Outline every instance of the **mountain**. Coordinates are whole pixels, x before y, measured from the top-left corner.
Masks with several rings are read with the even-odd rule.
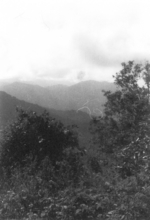
[[[6,85],[2,87],[2,90],[11,95],[14,96],[19,99],[28,102],[35,104],[38,104],[43,107],[52,107],[48,104],[51,103],[52,103],[52,106],[56,106],[56,110],[57,109],[57,105],[56,101],[53,97],[48,91],[48,90],[40,86],[36,85],[27,84],[19,82],[14,82],[14,83]]]
[[[113,83],[105,82],[100,82],[92,80],[91,81],[87,81],[81,82],[70,87],[70,92],[69,90],[70,98],[71,96],[76,104],[76,109],[79,110],[84,110],[91,115],[101,115],[103,110],[103,105],[105,104],[106,100],[105,96],[103,94],[102,90],[108,90],[115,91],[116,87]]]
[[[21,107],[25,110],[31,110],[37,112],[37,114],[41,114],[44,112],[45,108],[35,104],[33,104],[23,101],[11,96],[5,92],[1,91],[0,92],[0,129],[2,129],[6,125],[16,119],[17,114],[16,110],[16,106]],[[70,111],[65,111],[50,109],[45,109],[49,112],[50,116],[62,122],[65,126],[72,125],[77,125],[78,127],[79,139],[81,143],[85,142],[89,140],[89,132],[88,127],[89,129],[90,118],[88,114],[82,112]]]
[[[88,81],[84,81],[71,86],[61,85],[55,85],[47,87],[43,87],[36,85],[27,84],[19,82],[17,82],[7,85],[3,86],[2,90],[9,94],[14,96],[19,99],[30,103],[37,104],[45,108],[49,108],[57,110],[65,110],[63,111],[69,110],[82,111],[87,112],[90,116],[93,115],[98,115],[102,114],[103,108],[103,106],[106,101],[106,99],[103,94],[102,90],[109,90],[114,91],[116,88],[114,84],[113,83],[105,82],[100,82],[92,80]]]
[[[31,110],[38,112],[36,113],[41,114],[44,110],[43,108],[37,105],[36,105],[19,100],[16,98],[11,96],[4,92],[0,91],[0,127],[4,126],[9,123],[10,123],[16,118],[17,114],[16,107],[21,107],[26,110],[29,109],[27,110],[33,109]]]

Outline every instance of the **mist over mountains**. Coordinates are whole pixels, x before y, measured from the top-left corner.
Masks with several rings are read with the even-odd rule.
[[[103,110],[103,106],[106,100],[103,94],[102,90],[109,90],[114,91],[116,88],[113,83],[105,82],[100,82],[91,80],[89,81],[85,81],[75,84],[71,86],[62,85],[60,84],[46,87],[42,87],[38,85],[33,85],[25,83],[17,82],[2,86],[1,90],[17,98],[17,99],[25,101],[33,104],[37,104],[42,107],[47,108],[66,111],[68,110],[83,111],[91,115],[100,115]]]
[[[0,128],[1,128],[16,119],[17,114],[16,107],[20,107],[26,110],[31,110],[37,112],[37,114],[42,114],[46,110],[49,112],[50,116],[62,122],[65,126],[72,125],[77,125],[77,131],[79,135],[80,144],[88,143],[90,136],[89,127],[92,115],[101,115],[103,110],[103,106],[106,101],[106,99],[103,94],[102,90],[109,90],[113,91],[116,90],[116,86],[112,83],[105,82],[89,81],[84,81],[70,86],[59,84],[46,87],[42,87],[38,85],[29,84],[20,82],[16,82],[0,85]]]

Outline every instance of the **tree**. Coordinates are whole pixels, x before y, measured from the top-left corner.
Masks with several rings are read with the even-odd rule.
[[[97,143],[99,146],[100,150],[108,155],[114,155],[117,162],[117,167],[120,168],[121,174],[124,176],[128,176],[132,175],[137,172],[143,167],[147,169],[149,161],[150,149],[149,150],[150,138],[150,105],[149,101],[150,89],[150,64],[147,62],[143,64],[138,64],[133,61],[129,61],[128,63],[122,63],[123,69],[118,73],[114,76],[117,87],[117,91],[113,93],[109,91],[104,91],[104,95],[107,97],[107,101],[105,105],[104,116],[98,118],[94,118],[93,125],[94,133],[96,133]],[[141,87],[139,84],[141,80],[145,84]]]
[[[80,153],[81,151],[79,148],[77,136],[73,130],[73,126],[69,127],[65,127],[61,122],[57,122],[55,119],[51,118],[47,112],[45,112],[41,115],[38,115],[34,112],[28,112],[18,108],[18,116],[17,120],[13,123],[4,131],[2,144],[1,155],[1,166],[11,169],[18,166],[24,166],[27,162],[28,157],[32,158],[32,161],[36,160],[38,166],[46,156],[48,157],[53,165],[56,167],[58,163],[67,157],[67,150],[70,152],[75,151]],[[77,156],[77,153],[72,153],[72,157],[74,161]]]

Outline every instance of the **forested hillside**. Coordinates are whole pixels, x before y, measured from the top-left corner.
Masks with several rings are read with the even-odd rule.
[[[150,64],[147,62],[140,64],[130,60],[128,63],[122,63],[122,70],[114,75],[114,81],[119,90],[115,91],[105,91],[104,94],[106,101],[103,114],[97,117],[93,117],[90,125],[90,129],[93,140],[89,145],[90,147],[84,146],[80,146],[77,133],[74,126],[65,126],[53,118],[46,112],[39,115],[36,112],[18,109],[18,113],[17,120],[3,130],[1,142],[0,167],[0,215],[1,219],[33,219],[76,220],[148,220],[150,215]],[[143,87],[138,83],[143,80]]]
[[[17,117],[17,113],[16,109],[19,108],[30,111],[35,111],[38,115],[42,114],[45,110],[49,112],[50,116],[62,122],[65,126],[72,125],[77,125],[77,130],[79,134],[79,138],[81,142],[86,142],[87,144],[87,138],[89,141],[90,137],[89,128],[91,117],[90,119],[89,115],[81,111],[75,112],[77,111],[72,110],[64,111],[52,109],[44,108],[38,105],[23,101],[11,96],[8,94],[2,91],[0,91],[0,129],[8,124],[13,122],[16,118]]]
[[[2,90],[18,99],[34,104],[37,104],[45,108],[48,108],[58,110],[68,110],[83,111],[89,114],[90,115],[101,115],[103,110],[103,105],[105,104],[106,100],[105,96],[103,94],[102,90],[105,89],[113,91],[115,91],[116,87],[113,83],[92,81],[86,81],[78,83],[72,86],[68,86],[58,85],[47,87],[40,87],[42,86],[28,84],[17,82],[3,86],[1,89]]]

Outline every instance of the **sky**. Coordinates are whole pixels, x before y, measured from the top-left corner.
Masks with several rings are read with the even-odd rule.
[[[56,0],[0,0],[0,80],[6,80],[11,79],[23,81],[49,81],[60,82],[65,84],[70,83],[74,83],[85,80],[113,81],[112,75],[121,70],[121,63],[131,60],[141,61],[150,59],[150,15],[149,11],[150,7],[150,0]]]

